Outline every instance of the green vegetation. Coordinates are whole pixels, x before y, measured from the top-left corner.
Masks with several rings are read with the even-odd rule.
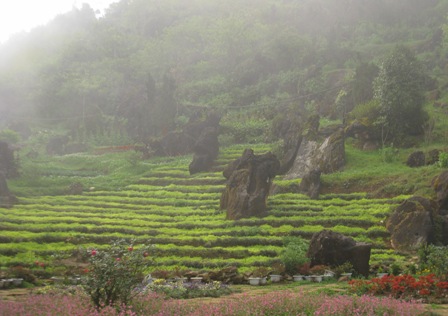
[[[392,207],[405,199],[406,195],[389,198],[373,198],[362,192],[325,194],[318,200],[310,200],[306,195],[295,193],[283,193],[270,196],[268,201],[269,215],[264,218],[252,218],[226,222],[224,212],[219,209],[220,192],[224,189],[224,179],[219,170],[191,176],[186,173],[190,157],[157,158],[140,162],[140,180],[135,176],[128,178],[117,176],[128,169],[126,152],[102,156],[79,154],[52,158],[24,161],[24,164],[34,165],[35,173],[46,174],[40,177],[49,185],[46,189],[51,195],[19,196],[19,204],[10,209],[0,209],[0,259],[4,266],[24,265],[32,267],[35,260],[52,263],[51,255],[60,250],[68,255],[80,246],[104,249],[112,239],[123,238],[129,241],[144,242],[148,240],[157,245],[158,255],[153,267],[170,270],[177,266],[191,269],[216,269],[231,265],[237,266],[241,271],[250,271],[255,266],[270,266],[288,253],[285,249],[284,237],[291,236],[307,239],[324,228],[334,230],[374,245],[372,264],[386,259],[401,262],[406,258],[390,252],[383,241],[389,237],[382,223]],[[365,178],[368,171],[371,182],[393,171],[401,175],[399,165],[382,164],[379,153],[368,153],[348,146],[348,163],[346,172],[323,176],[328,186],[337,186],[340,181],[353,181]],[[238,156],[246,146],[253,147],[258,154],[270,149],[269,144],[252,144],[248,145],[236,145],[222,149],[218,159],[218,165],[224,165]],[[68,184],[78,180],[85,187],[94,187],[80,195],[53,195],[59,192],[59,182]],[[35,183],[27,177],[10,182],[13,191],[38,193],[34,190]],[[99,165],[107,165],[110,171],[102,176],[80,177],[79,172],[90,173]],[[274,182],[280,186],[287,187],[298,184],[301,180],[283,180],[279,176]],[[52,161],[56,163],[59,181],[53,181],[48,167]],[[359,160],[379,162],[377,169],[368,170]],[[96,183],[107,184],[114,179],[119,181],[114,189],[103,188]]]

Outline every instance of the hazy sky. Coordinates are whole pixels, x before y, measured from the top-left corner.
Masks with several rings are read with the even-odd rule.
[[[101,12],[108,7],[110,3],[117,2],[120,0],[0,0],[0,43],[5,41],[13,34],[23,31],[28,31],[34,27],[45,24],[54,18],[56,15],[70,11],[73,6],[80,8],[83,3],[87,3],[95,10],[99,9]]]

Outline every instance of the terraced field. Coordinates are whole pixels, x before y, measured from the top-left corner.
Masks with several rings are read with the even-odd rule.
[[[374,243],[372,262],[401,258],[385,247],[388,234],[382,223],[391,206],[400,202],[404,197],[389,199],[367,199],[364,193],[321,196],[321,200],[311,200],[305,195],[292,193],[272,195],[269,199],[269,216],[264,218],[254,218],[235,221],[226,221],[224,211],[219,210],[219,198],[226,182],[221,172],[226,164],[240,156],[245,146],[240,145],[227,148],[222,151],[215,166],[211,172],[190,176],[187,171],[191,156],[163,160],[159,159],[145,162],[147,171],[137,183],[112,191],[101,191],[95,190],[79,195],[20,197],[20,203],[11,209],[0,209],[0,265],[31,264],[36,260],[48,260],[48,256],[58,251],[72,251],[81,245],[101,248],[113,238],[132,238],[145,242],[149,241],[158,247],[157,266],[170,269],[177,265],[191,269],[213,269],[229,265],[236,265],[243,271],[257,265],[270,265],[279,255],[283,248],[283,237],[288,236],[302,236],[308,239],[314,233],[326,228],[352,236],[357,240]],[[270,145],[251,145],[257,154],[270,150]],[[278,177],[274,183],[280,187],[292,183]]]

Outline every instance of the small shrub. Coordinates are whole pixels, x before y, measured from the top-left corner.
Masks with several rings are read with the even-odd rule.
[[[434,274],[438,277],[446,279],[448,276],[448,266],[446,263],[446,258],[448,258],[448,247],[442,246],[427,245],[419,249],[418,253],[419,257],[420,269],[429,271]]]
[[[343,273],[352,273],[353,271],[353,266],[350,262],[346,262],[341,265],[334,267],[332,271],[336,273],[337,276],[339,276]]]
[[[438,166],[442,168],[448,168],[448,152],[440,152],[439,155]]]
[[[159,294],[163,294],[170,298],[179,299],[185,299],[203,297],[219,297],[223,295],[227,295],[232,293],[233,291],[230,287],[218,281],[214,281],[209,283],[185,283],[182,281],[175,282],[165,282],[161,283],[157,282],[150,284],[144,289],[144,293],[149,291],[154,292]]]
[[[399,153],[398,149],[396,149],[392,147],[384,147],[380,149],[381,156],[384,163],[391,163],[395,162],[398,158],[398,153]]]
[[[152,264],[151,255],[152,246],[143,246],[137,249],[124,240],[119,240],[112,243],[108,250],[103,250],[89,249],[90,258],[89,259],[90,263],[83,286],[85,290],[90,297],[94,305],[98,308],[109,305],[115,305],[119,303],[127,305],[136,293],[133,289],[143,281],[145,270]]]

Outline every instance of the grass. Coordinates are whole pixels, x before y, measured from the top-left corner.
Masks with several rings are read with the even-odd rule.
[[[372,263],[388,260],[403,262],[405,257],[388,251],[384,241],[389,236],[382,223],[392,208],[408,196],[405,195],[388,198],[369,198],[370,192],[338,192],[322,195],[319,200],[311,200],[306,195],[295,193],[283,193],[270,196],[268,201],[269,217],[226,221],[224,211],[219,210],[219,199],[225,185],[225,180],[222,175],[222,167],[239,156],[247,145],[235,145],[221,151],[215,171],[190,176],[187,170],[191,157],[157,158],[136,163],[131,159],[135,153],[117,153],[104,155],[80,154],[26,161],[24,171],[34,166],[33,173],[40,175],[36,181],[29,174],[11,183],[11,189],[18,194],[20,203],[11,209],[0,209],[0,257],[4,265],[23,264],[31,266],[36,257],[51,261],[50,254],[60,251],[70,253],[77,250],[79,246],[104,247],[111,239],[120,238],[134,239],[138,242],[151,242],[160,246],[156,266],[170,269],[181,266],[191,269],[211,269],[234,265],[244,271],[258,265],[269,265],[281,255],[284,236],[299,236],[307,238],[324,229],[330,229],[351,236],[359,241],[373,243]],[[335,186],[341,183],[369,179],[371,183],[376,179],[394,173],[400,176],[409,169],[398,164],[381,164],[379,153],[367,153],[358,151],[349,144],[347,148],[348,163],[345,172],[322,176],[325,182]],[[81,182],[85,188],[93,187],[80,195],[55,195],[63,191],[59,186],[64,183],[64,188],[75,181]],[[286,188],[300,184],[300,180],[284,180],[280,176],[273,182],[278,186]],[[258,154],[270,150],[270,144],[250,145]],[[35,189],[37,180],[48,185],[46,189]],[[366,163],[372,164],[380,166],[367,168]],[[424,167],[430,172],[435,172],[429,167]],[[54,161],[55,169],[50,168]]]

